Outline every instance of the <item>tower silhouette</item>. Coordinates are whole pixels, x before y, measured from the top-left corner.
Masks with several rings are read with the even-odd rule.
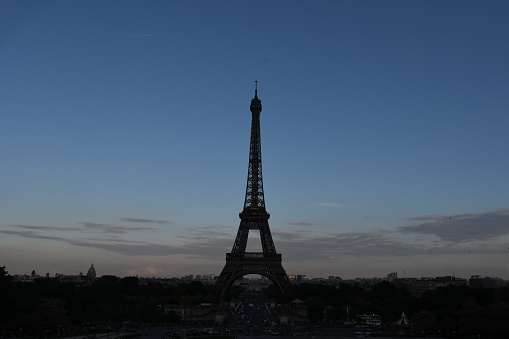
[[[262,172],[260,126],[260,114],[262,110],[261,102],[257,95],[257,83],[256,81],[255,96],[251,101],[250,108],[252,119],[248,173],[245,198],[243,211],[239,215],[241,220],[238,231],[231,253],[226,253],[226,263],[217,281],[216,285],[222,298],[233,283],[239,278],[248,274],[258,274],[268,278],[282,291],[290,285],[288,277],[282,265],[282,256],[276,252],[268,222],[270,215],[266,210],[264,196]],[[259,230],[262,252],[246,252],[246,247],[250,230]]]

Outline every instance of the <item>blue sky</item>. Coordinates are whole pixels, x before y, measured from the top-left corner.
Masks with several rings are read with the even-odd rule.
[[[219,274],[236,237],[245,191],[251,117],[249,107],[257,79],[262,103],[261,128],[265,197],[274,241],[287,273],[319,277],[332,275],[346,278],[383,276],[393,271],[415,277],[449,275],[466,277],[477,274],[509,278],[509,161],[507,157],[509,86],[509,2],[502,1],[0,1],[0,136],[2,165],[0,169],[0,262],[11,274],[31,272],[77,274],[94,263],[99,275],[180,276],[190,274]],[[258,238],[250,236],[248,247],[256,251]]]

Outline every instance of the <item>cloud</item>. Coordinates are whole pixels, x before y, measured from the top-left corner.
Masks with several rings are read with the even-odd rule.
[[[177,246],[169,244],[161,244],[152,242],[135,240],[130,240],[119,238],[107,238],[103,239],[99,238],[61,239],[59,240],[72,245],[103,250],[115,253],[131,256],[165,256],[178,255],[197,258],[208,259],[222,259],[227,251],[233,245],[233,241],[231,237],[226,238],[214,239],[205,237],[202,239],[197,239]]]
[[[43,235],[33,231],[24,231],[4,230],[0,230],[0,233],[5,234],[12,235],[16,235],[22,237],[29,238],[42,239],[60,241],[65,241],[65,238],[50,236]]]
[[[22,225],[18,224],[16,225],[12,225],[12,227],[27,229],[35,230],[48,231],[80,231],[80,229],[78,228],[64,227],[46,226],[30,225]]]
[[[214,239],[230,239],[231,245],[233,243],[237,229],[229,226],[204,226],[185,230],[176,236],[182,239],[185,239],[191,242],[204,241],[206,242],[211,241]]]
[[[147,227],[135,227],[119,225],[104,224],[92,222],[81,222],[77,224],[79,224],[82,228],[93,231],[98,231],[104,233],[113,233],[124,234],[130,231],[155,231],[155,228]]]
[[[151,231],[156,229],[145,227],[133,227],[121,226],[88,222],[82,222],[77,230],[95,233],[99,232],[101,235],[97,237],[89,237],[69,238],[46,235],[40,232],[58,230],[62,229],[58,227],[47,226],[13,225],[8,227],[28,228],[32,230],[0,230],[0,234],[17,236],[27,238],[49,240],[76,246],[103,250],[124,255],[133,256],[159,256],[182,255],[192,257],[199,257],[204,259],[217,258],[224,256],[225,250],[233,244],[234,236],[227,233],[214,231],[216,228],[225,228],[221,226],[215,227],[205,227],[202,229],[192,229],[197,234],[201,234],[201,237],[194,235],[189,236],[187,242],[181,241],[181,245],[177,246],[166,243],[162,244],[146,241],[122,239],[122,236],[132,230],[139,231]]]
[[[107,238],[103,239],[99,238],[79,238],[73,239],[61,237],[48,236],[32,231],[0,230],[0,233],[10,235],[14,235],[26,238],[31,238],[49,240],[60,242],[76,246],[99,249],[126,255],[149,255],[162,256],[180,254],[186,254],[193,255],[192,250],[171,245],[165,244],[158,244],[140,241],[132,241],[119,238]]]
[[[405,218],[408,220],[415,221],[425,221],[434,220],[447,217],[449,216],[441,215],[424,215],[422,216],[417,216]]]
[[[137,241],[123,241],[119,239],[112,243],[110,240],[102,241],[99,239],[88,240],[80,239],[67,239],[63,242],[76,246],[98,249],[130,256],[166,256],[180,254],[185,251],[179,247],[166,244],[159,244]]]
[[[274,243],[279,243],[283,241],[288,242],[293,241],[297,242],[302,241],[306,241],[304,240],[309,239],[308,234],[310,232],[297,232],[291,231],[293,232],[277,231],[272,231],[272,235],[274,239],[278,239]]]
[[[470,213],[451,215],[430,215],[407,218],[418,224],[398,227],[394,230],[380,229],[351,232],[334,231],[330,229],[316,232],[312,226],[305,230],[289,231],[272,230],[273,239],[278,252],[283,254],[285,261],[293,263],[315,262],[328,263],[332,260],[354,260],[366,258],[378,258],[386,260],[410,260],[411,256],[424,258],[448,255],[458,256],[473,255],[499,255],[508,253],[507,243],[495,240],[509,233],[509,209],[484,213]],[[0,234],[58,242],[76,246],[102,250],[128,256],[177,256],[217,262],[220,267],[223,263],[224,254],[229,252],[235,240],[236,227],[226,226],[211,226],[172,230],[172,244],[163,239],[155,240],[137,238],[129,239],[125,234],[134,231],[150,232],[157,230],[150,227],[132,227],[88,222],[78,223],[77,228],[27,225],[10,225],[18,229],[0,230]],[[52,236],[49,232],[60,230],[74,231],[79,230],[86,232],[87,237],[70,237]],[[305,221],[288,223],[288,224],[308,226],[321,224]],[[249,241],[257,241],[256,236],[255,232],[249,236]],[[439,236],[431,242],[429,235]],[[78,233],[68,232],[68,236]],[[412,240],[407,236],[413,235]]]
[[[457,244],[453,245],[441,243],[426,244],[406,241],[386,233],[374,231],[367,232],[346,232],[316,237],[303,234],[277,234],[275,243],[279,251],[284,254],[285,260],[293,262],[316,261],[324,262],[332,258],[407,258],[421,256],[429,257],[439,255],[499,255],[508,251],[505,244],[491,243],[488,247],[486,243],[468,244]]]
[[[408,218],[411,221],[421,221],[418,224],[398,227],[401,232],[434,235],[445,241],[452,242],[463,242],[479,240],[483,241],[496,239],[509,234],[509,209],[502,209],[502,210],[480,213],[470,213],[450,215],[427,215]]]
[[[11,227],[31,230],[36,231],[69,231],[92,232],[110,233],[117,234],[125,234],[131,231],[154,231],[158,229],[150,227],[137,227],[118,225],[105,224],[92,222],[79,222],[77,227],[63,227],[51,226],[29,225],[15,224],[17,225],[8,225]]]
[[[322,260],[334,257],[342,257],[399,256],[418,255],[440,251],[440,248],[435,248],[421,244],[408,243],[391,236],[384,232],[374,231],[369,231],[365,232],[350,232],[330,233],[323,235],[317,236],[301,233],[299,234],[292,232],[283,233],[279,232],[274,232],[278,246],[286,253],[284,258],[291,258],[292,261],[297,260]]]
[[[118,217],[119,220],[123,222],[143,223],[151,223],[166,224],[170,224],[174,222],[167,220],[152,219],[146,218],[142,218],[122,217]]]
[[[294,262],[315,261],[324,262],[333,258],[402,257],[406,258],[419,255],[464,254],[499,254],[507,252],[507,245],[494,243],[489,246],[483,243],[465,245],[461,244],[452,246],[441,243],[428,245],[405,241],[397,238],[394,233],[388,233],[380,231],[328,233],[324,235],[317,236],[309,232],[287,232],[273,231],[274,242],[279,253],[283,253],[286,261]],[[190,236],[188,241],[178,246],[144,241],[123,239],[119,236],[108,236],[104,238],[78,238],[74,239],[44,235],[33,231],[0,230],[2,234],[55,241],[77,246],[102,250],[129,256],[168,256],[177,255],[189,257],[222,261],[225,253],[231,249],[235,238],[230,234],[208,234],[200,238]]]

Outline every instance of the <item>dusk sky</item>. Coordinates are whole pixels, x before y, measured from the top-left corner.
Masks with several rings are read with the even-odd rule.
[[[219,274],[234,243],[246,188],[251,118],[249,107],[256,79],[262,104],[261,129],[265,198],[274,243],[288,274],[305,274],[309,277],[384,277],[391,272],[412,277],[453,275],[466,278],[476,274],[509,279],[509,1],[109,1],[0,1],[0,264],[12,274],[77,274],[94,264],[98,275],[176,277],[192,274]],[[247,249],[258,251],[260,238],[251,233]]]

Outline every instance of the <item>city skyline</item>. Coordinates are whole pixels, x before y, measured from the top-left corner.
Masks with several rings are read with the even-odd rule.
[[[392,282],[396,280],[420,281],[425,280],[433,280],[437,279],[445,282],[447,278],[451,281],[463,281],[471,279],[495,279],[500,281],[506,283],[502,278],[494,276],[485,276],[473,274],[469,276],[454,276],[456,275],[442,276],[433,275],[427,276],[409,276],[404,272],[390,272],[383,276],[371,276],[348,278],[344,278],[334,275],[314,276],[309,276],[301,271],[299,274],[287,274],[291,283],[306,282],[312,282],[316,283],[325,282],[345,282],[350,283],[358,281],[367,282],[376,282],[387,281]],[[16,279],[30,278],[31,279],[47,278],[51,279],[54,278],[58,279],[65,278],[86,278],[89,269],[80,270],[80,272],[67,274],[56,272],[53,276],[48,272],[44,273],[35,271],[35,269],[30,272],[11,274],[6,270],[8,274]],[[219,275],[214,273],[201,274],[200,272],[181,276],[162,277],[148,274],[141,276],[136,275],[135,277],[146,279],[154,279],[159,280],[174,279],[191,281],[198,280],[215,283]],[[268,277],[255,274],[250,274],[241,278],[255,281],[259,279],[270,281]],[[103,274],[98,275],[90,281],[103,277],[115,276],[104,271]],[[119,278],[133,277],[133,275],[127,275],[125,276],[116,276]]]
[[[332,275],[344,278],[383,276],[393,271],[410,276],[496,276],[509,280],[509,161],[505,155],[508,143],[509,46],[504,42],[509,30],[507,2],[452,1],[448,2],[362,1],[197,2],[135,1],[31,1],[23,2],[0,2],[0,110],[3,120],[1,134],[0,257],[9,274],[50,273],[76,274],[75,268],[98,264],[98,274],[172,277],[193,274],[219,274],[235,238],[244,199],[249,151],[250,105],[256,79],[262,104],[261,129],[265,199],[274,243],[287,273],[315,277]],[[261,247],[248,242],[248,249]]]

